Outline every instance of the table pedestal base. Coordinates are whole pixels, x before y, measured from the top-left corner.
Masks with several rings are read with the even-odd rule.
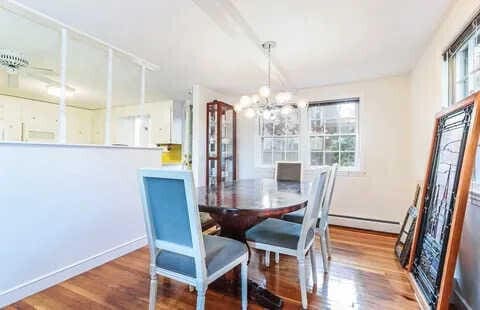
[[[248,299],[267,309],[278,310],[283,308],[283,302],[281,298],[275,295],[252,280],[248,279]],[[218,279],[209,285],[212,289],[219,291],[223,293],[227,293],[236,296],[241,296],[241,287],[239,279],[229,279],[233,276],[237,278],[237,269],[224,276]],[[233,272],[236,275],[232,275]]]
[[[249,255],[249,261],[251,256],[251,250],[248,246],[245,236],[245,231],[249,228],[265,219],[257,216],[236,216],[212,213],[211,216],[221,227],[220,236],[231,238],[247,244]],[[248,296],[250,301],[254,301],[259,305],[267,309],[277,310],[283,308],[283,300],[257,283],[249,279],[248,282]],[[237,296],[240,296],[240,268],[237,267],[233,270],[210,285],[213,288],[217,287],[219,291],[225,292],[225,290]]]

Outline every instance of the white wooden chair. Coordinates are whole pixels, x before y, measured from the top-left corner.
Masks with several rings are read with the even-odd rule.
[[[328,262],[329,258],[331,258],[331,254],[330,235],[328,225],[328,216],[331,205],[335,184],[338,165],[334,163],[331,168],[327,185],[326,196],[323,204],[318,215],[317,229],[320,239],[324,272],[328,272],[329,265]],[[293,222],[300,223],[303,221],[305,210],[301,209],[284,215],[282,219]]]
[[[249,229],[246,233],[246,238],[249,245],[252,248],[279,253],[296,257],[298,262],[298,266],[300,287],[302,304],[303,308],[307,308],[308,303],[306,289],[307,284],[305,258],[308,253],[310,253],[313,279],[315,285],[317,282],[317,275],[314,250],[315,228],[317,223],[319,208],[325,198],[326,188],[325,184],[328,180],[329,168],[324,168],[319,171],[313,182],[303,220],[301,224],[295,223],[273,218],[269,218]]]
[[[303,165],[301,161],[275,161],[274,179],[278,181],[297,182],[301,182],[303,178]],[[270,265],[270,251],[266,251],[264,259],[264,262],[267,267]],[[275,261],[278,265],[280,257],[279,253],[275,253]]]
[[[195,287],[197,291],[197,309],[204,309],[206,291],[209,284],[236,266],[241,265],[242,309],[247,309],[247,272],[248,250],[245,244],[235,240],[216,236],[202,235],[198,206],[196,201],[194,183],[191,171],[179,171],[160,169],[140,169],[139,174],[139,181],[150,253],[150,287],[149,310],[155,309],[157,288],[157,274],[182,282]]]
[[[298,161],[277,161],[275,164],[274,179],[278,181],[282,181],[301,182],[303,178],[303,171],[302,162]]]

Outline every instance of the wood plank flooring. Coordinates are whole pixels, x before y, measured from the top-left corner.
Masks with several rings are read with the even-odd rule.
[[[344,228],[331,227],[332,256],[329,274],[323,274],[321,256],[317,256],[318,276],[319,282],[317,288],[313,288],[310,276],[309,295],[309,309],[419,309],[406,274],[400,267],[393,254],[394,236]],[[148,250],[143,248],[27,298],[6,308],[7,310],[22,309],[148,309]],[[272,291],[283,298],[285,303],[284,309],[301,309],[299,288],[297,278],[297,265],[294,257],[281,256],[280,265],[275,265],[273,255],[269,269],[263,265],[263,254],[254,250],[249,269],[249,277],[265,285]],[[196,293],[191,293],[186,285],[164,278],[159,278],[157,309],[195,309]],[[240,309],[240,298],[224,295],[211,289],[207,291],[206,309]],[[250,304],[248,309],[262,309],[256,305]],[[317,239],[316,246],[318,253],[320,247]]]

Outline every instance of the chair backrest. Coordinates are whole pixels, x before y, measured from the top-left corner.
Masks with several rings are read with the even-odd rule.
[[[278,181],[286,181],[301,182],[303,175],[302,162],[296,161],[277,161],[275,165],[275,174],[274,178]]]
[[[328,224],[328,216],[331,205],[334,190],[337,172],[338,166],[338,164],[335,164],[331,166],[328,183],[327,182],[326,194],[324,202],[320,210],[320,215],[319,213],[320,220],[319,229],[323,232],[326,227]]]
[[[196,200],[192,171],[182,170],[150,169],[140,169],[138,174],[146,228],[150,251],[151,267],[155,265],[156,256],[160,251],[164,250],[194,258],[197,278],[206,278],[205,251],[198,207]]]
[[[310,230],[315,228],[318,220],[318,216],[319,210],[324,202],[329,175],[331,169],[328,167],[323,167],[317,170],[313,181],[310,188],[309,197],[305,212],[302,223],[301,233],[297,247],[297,251],[303,251],[305,247],[308,233]]]

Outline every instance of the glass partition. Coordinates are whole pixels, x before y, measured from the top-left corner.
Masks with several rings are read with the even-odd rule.
[[[55,143],[137,146],[141,147],[177,144],[181,143],[181,125],[183,117],[182,110],[174,109],[173,100],[163,93],[166,79],[154,70],[156,66],[98,40],[41,16],[10,3],[6,4],[0,1],[0,141],[40,142]],[[61,81],[61,72],[65,72],[65,81]],[[65,100],[61,100],[63,91],[65,89]],[[176,152],[181,154],[181,148],[176,147]],[[172,136],[175,127],[180,128]],[[175,119],[175,112],[181,115]],[[61,58],[66,60],[62,65]]]
[[[68,53],[67,60],[66,97],[66,142],[69,144],[105,144],[105,119],[107,95],[108,69],[108,49],[93,42],[77,35],[70,33],[68,37],[67,49]]]
[[[150,132],[149,127],[150,119],[149,115],[145,114],[144,107],[141,103],[141,93],[142,67],[127,57],[114,53],[113,57],[112,103],[110,128],[112,144],[116,145],[131,146],[147,146],[150,139]]]
[[[55,142],[57,138],[58,110],[58,97],[50,93],[49,85],[59,85],[60,35],[59,29],[50,28],[0,7],[0,137],[1,141]]]

